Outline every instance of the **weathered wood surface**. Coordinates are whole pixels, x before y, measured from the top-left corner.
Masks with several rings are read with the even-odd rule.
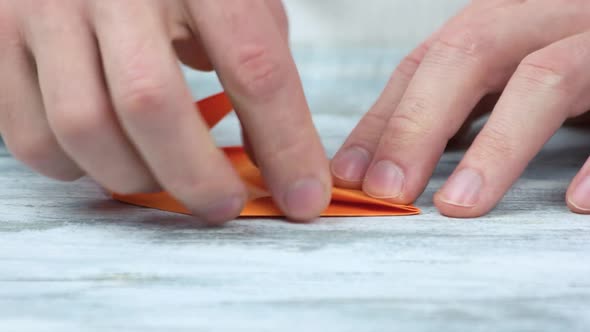
[[[558,135],[531,165],[526,174],[491,215],[477,220],[452,220],[437,215],[430,198],[460,158],[460,152],[446,154],[419,205],[424,210],[421,216],[392,218],[352,218],[326,219],[302,226],[277,220],[240,220],[218,229],[206,229],[188,217],[122,205],[107,199],[98,187],[86,179],[74,184],[59,184],[30,173],[2,151],[0,155],[0,331],[136,331],[185,330],[376,331],[390,330],[423,331],[588,331],[590,327],[590,218],[569,213],[564,204],[564,193],[568,183],[590,152],[590,135],[573,129]],[[386,78],[385,69],[369,74],[359,65],[331,71],[329,66],[320,66],[325,54],[313,54],[320,64],[298,55],[317,124],[329,152],[333,152],[377,93]],[[214,132],[220,143],[236,143],[235,118]],[[216,89],[191,75],[189,79],[204,94]]]

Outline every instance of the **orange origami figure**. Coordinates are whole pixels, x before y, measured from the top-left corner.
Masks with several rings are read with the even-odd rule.
[[[420,213],[419,209],[411,205],[403,205],[395,204],[382,200],[372,198],[357,190],[333,188],[331,204],[320,216],[327,217],[364,216],[391,216],[412,215]],[[280,217],[285,216],[274,203],[264,183],[259,171],[246,154],[242,147],[226,147],[222,149],[247,186],[249,193],[249,200],[240,215],[242,217]],[[114,199],[130,204],[184,214],[190,214],[189,210],[167,192],[157,193],[125,195],[113,194]],[[232,111],[233,107],[225,94],[221,93],[197,102],[197,107],[210,128],[214,126]]]

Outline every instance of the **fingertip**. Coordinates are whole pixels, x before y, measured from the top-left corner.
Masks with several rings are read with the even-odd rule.
[[[282,204],[287,217],[293,221],[306,222],[310,221],[318,217],[327,207],[329,203],[331,194],[327,188],[331,188],[331,184],[325,184],[318,179],[313,177],[299,180],[292,184],[288,189],[284,195]]]
[[[416,181],[416,178],[408,177],[405,170],[396,163],[386,160],[381,160],[371,166],[361,184],[362,190],[367,196],[377,199],[386,201],[395,204],[405,205],[413,203],[423,192],[426,185]]]
[[[443,198],[440,192],[435,194],[433,202],[440,214],[446,217],[455,218],[473,218],[479,216],[473,213],[474,207],[470,207],[462,206],[458,205]]]
[[[335,187],[346,189],[360,190],[362,187],[362,181],[356,182],[351,182],[343,180],[339,178],[332,174],[332,180]]]
[[[480,204],[470,205],[462,205],[450,200],[444,196],[441,192],[438,192],[434,195],[433,202],[440,214],[446,217],[453,218],[477,218],[485,215],[490,212],[492,208],[487,208]]]
[[[122,195],[145,194],[150,194],[162,192],[162,187],[152,178],[137,181],[134,183],[126,184],[122,184],[118,187],[110,187],[103,183],[100,183],[103,191],[108,193],[113,192]]]
[[[246,199],[243,194],[236,194],[210,204],[202,211],[195,211],[194,214],[200,218],[204,223],[210,226],[220,226],[230,221],[235,219],[239,216],[245,205]]]
[[[590,209],[585,209],[568,199],[566,202],[567,206],[571,212],[578,214],[582,214],[585,215],[590,214]]]
[[[345,187],[356,187],[360,188],[361,185],[371,161],[370,152],[363,148],[353,146],[338,152],[332,160],[330,164],[330,169],[334,179],[337,184],[341,184]]]
[[[568,207],[572,212],[580,214],[590,214],[590,176],[586,176],[575,182],[570,187],[566,195],[566,203]]]
[[[363,191],[368,195],[374,198],[381,199],[389,199],[393,200],[398,199],[402,196],[407,188],[406,185],[406,175],[402,168],[392,161],[384,159],[373,164],[369,169],[363,183]]]
[[[434,203],[441,214],[449,217],[464,218],[473,218],[481,216],[490,211],[487,207],[489,204],[484,196],[485,184],[482,172],[478,169],[466,167],[459,167],[449,178],[440,190],[434,195]]]

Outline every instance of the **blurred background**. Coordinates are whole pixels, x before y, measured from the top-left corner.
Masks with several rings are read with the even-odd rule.
[[[290,18],[292,43],[294,47],[356,46],[389,47],[408,49],[417,44],[470,1],[467,0],[322,0],[283,0]]]

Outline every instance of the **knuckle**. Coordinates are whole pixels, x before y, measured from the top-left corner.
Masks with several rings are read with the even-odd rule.
[[[233,72],[236,73],[236,87],[238,91],[249,97],[258,98],[265,98],[270,97],[275,93],[280,90],[285,83],[287,74],[285,66],[267,47],[261,46],[247,46],[238,51],[237,58]]]
[[[413,143],[427,131],[424,124],[420,120],[415,117],[405,113],[399,113],[393,115],[388,125],[386,134],[383,143],[387,146],[394,149],[406,147],[409,144]]]
[[[160,61],[149,52],[152,48],[149,41],[133,41],[126,50],[126,63],[124,68],[119,75],[119,86],[114,89],[115,97],[114,95],[115,102],[120,111],[127,113],[137,113],[152,112],[160,109],[164,106],[167,99],[167,95],[166,82],[174,81],[174,76],[161,67]]]
[[[130,79],[126,85],[125,90],[121,92],[118,103],[121,112],[132,115],[136,113],[143,114],[162,110],[166,104],[167,96],[166,90],[162,82],[165,81],[146,76],[144,77]]]
[[[510,160],[515,156],[516,156],[518,145],[514,143],[506,133],[508,132],[509,124],[504,124],[497,122],[492,126],[488,126],[481,131],[477,138],[477,140],[473,145],[478,147],[473,149],[471,152],[476,160]]]
[[[540,52],[535,52],[524,59],[519,66],[516,73],[516,77],[527,82],[536,87],[558,90],[566,90],[572,85],[571,77],[572,65],[565,59],[559,59],[556,57]]]
[[[437,40],[433,43],[432,52],[434,56],[442,61],[454,60],[463,61],[466,59],[477,61],[489,56],[496,50],[496,38],[484,29],[481,29],[476,26],[465,25],[460,27],[441,34]]]
[[[413,116],[406,113],[396,113],[391,117],[390,122],[388,126],[388,130],[392,132],[413,134],[412,135],[423,133],[425,130],[425,126],[420,120]]]

